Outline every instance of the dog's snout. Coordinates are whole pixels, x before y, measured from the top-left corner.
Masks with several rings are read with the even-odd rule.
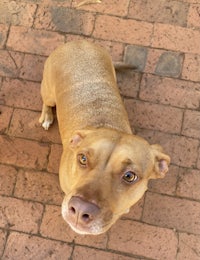
[[[77,196],[73,196],[70,200],[68,206],[69,214],[72,219],[78,223],[86,224],[92,221],[96,218],[100,211],[100,209],[96,204],[86,201],[81,198]]]

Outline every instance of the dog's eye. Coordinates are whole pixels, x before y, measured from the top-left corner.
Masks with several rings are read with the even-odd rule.
[[[78,160],[81,166],[85,167],[86,165],[87,167],[87,159],[86,155],[82,154],[79,154],[78,156]]]
[[[127,182],[128,183],[132,183],[137,181],[139,177],[133,172],[131,171],[127,171],[123,176],[123,180]]]

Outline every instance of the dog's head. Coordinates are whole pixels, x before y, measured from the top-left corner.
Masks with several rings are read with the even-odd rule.
[[[62,216],[75,232],[82,234],[99,234],[107,231],[118,218],[123,214],[128,212],[131,206],[135,204],[143,195],[147,189],[148,179],[163,178],[168,170],[170,159],[167,155],[162,152],[162,148],[157,145],[150,145],[143,139],[137,136],[121,133],[113,130],[104,129],[79,131],[73,135],[68,144],[64,144],[64,149],[61,161],[60,172],[60,179],[61,187],[65,194],[65,197],[62,206]]]

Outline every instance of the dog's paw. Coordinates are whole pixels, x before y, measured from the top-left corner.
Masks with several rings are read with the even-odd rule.
[[[51,120],[46,120],[42,123],[42,127],[46,130],[48,130],[51,124],[53,123],[53,119]]]
[[[38,120],[41,125],[44,121],[44,117],[43,114],[42,114],[39,119],[40,120]]]
[[[43,116],[43,115],[39,118],[39,122],[45,130],[48,130],[50,126],[53,122],[53,116],[51,116],[45,115],[45,119]]]
[[[44,105],[43,104],[43,108],[42,113],[39,119],[39,122],[45,130],[48,130],[50,126],[53,122],[54,116],[53,117],[52,107],[51,107]]]

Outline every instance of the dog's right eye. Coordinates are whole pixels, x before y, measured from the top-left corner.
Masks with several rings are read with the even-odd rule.
[[[87,158],[85,154],[79,154],[78,157],[79,164],[83,167],[86,167],[87,165]]]

